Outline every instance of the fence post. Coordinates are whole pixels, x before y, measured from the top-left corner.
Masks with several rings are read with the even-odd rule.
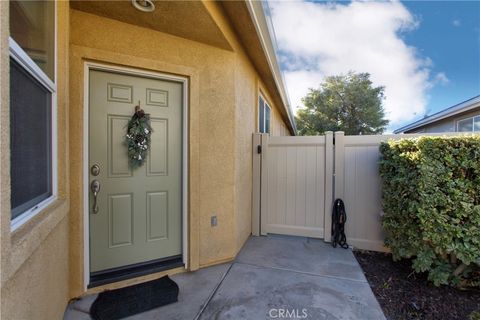
[[[325,181],[324,208],[324,242],[331,242],[331,216],[333,199],[334,167],[334,153],[333,136],[333,132],[327,131],[325,134]]]
[[[344,164],[345,155],[344,138],[344,131],[340,131],[335,133],[335,146],[334,177],[334,199],[340,198],[343,199],[344,197]]]
[[[268,184],[267,185],[268,177],[268,154],[269,134],[261,134],[261,177],[260,208],[260,235],[267,235],[266,229],[267,219],[267,192],[268,192],[267,188]]]
[[[261,193],[260,195],[261,189],[261,134],[257,133],[254,133],[252,138],[253,142],[252,145],[253,163],[253,167],[252,206],[252,235],[256,236],[260,236],[260,215]]]

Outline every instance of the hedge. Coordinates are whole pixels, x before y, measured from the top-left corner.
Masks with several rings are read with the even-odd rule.
[[[380,164],[380,174],[382,178],[382,198],[384,214],[382,224],[386,234],[385,245],[391,249],[394,259],[413,258],[413,267],[416,272],[428,272],[428,277],[435,285],[448,284],[458,286],[478,286],[480,277],[480,135],[464,137],[425,137],[384,142],[380,146],[381,157]]]

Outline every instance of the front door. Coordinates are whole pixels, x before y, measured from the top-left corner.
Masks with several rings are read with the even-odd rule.
[[[91,70],[89,76],[89,176],[90,272],[95,273],[116,270],[180,257],[182,253],[182,101],[183,83],[103,71]],[[151,138],[151,147],[146,160],[143,165],[134,169],[129,165],[125,140],[127,124],[138,104],[150,116],[152,129]],[[100,189],[95,199],[91,187],[95,179],[99,183]],[[98,211],[93,211],[96,199]]]

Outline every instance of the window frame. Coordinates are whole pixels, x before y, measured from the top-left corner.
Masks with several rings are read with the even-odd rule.
[[[271,122],[272,114],[272,110],[269,104],[263,95],[260,92],[259,96],[258,111],[258,131],[261,133],[266,133],[270,134],[271,133],[272,121]],[[268,112],[269,118],[269,127],[267,132],[266,130],[266,122],[267,124],[266,117],[266,113],[265,111],[267,107],[269,110],[269,114]],[[263,102],[263,110],[260,110],[260,98]],[[263,113],[263,125],[261,122],[261,116],[260,112],[262,111]],[[264,132],[262,132],[262,127]]]
[[[456,132],[473,133],[480,132],[480,131],[475,131],[475,120],[476,118],[480,118],[480,115],[476,115],[472,116],[456,120]],[[464,121],[467,120],[471,120],[472,124],[472,131],[459,131],[459,123]]]
[[[30,57],[10,35],[9,40],[9,57],[14,60],[30,75],[42,85],[45,89],[51,93],[51,144],[51,180],[52,194],[47,198],[25,210],[16,217],[10,220],[11,230],[13,232],[53,203],[58,197],[58,169],[57,158],[58,154],[57,145],[58,140],[57,135],[57,70],[57,65],[58,61],[57,52],[57,4],[55,1],[54,10],[54,73],[53,81]]]

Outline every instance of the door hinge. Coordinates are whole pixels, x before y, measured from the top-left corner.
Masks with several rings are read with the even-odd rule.
[[[257,153],[260,154],[262,153],[262,146],[261,145],[257,145]]]

